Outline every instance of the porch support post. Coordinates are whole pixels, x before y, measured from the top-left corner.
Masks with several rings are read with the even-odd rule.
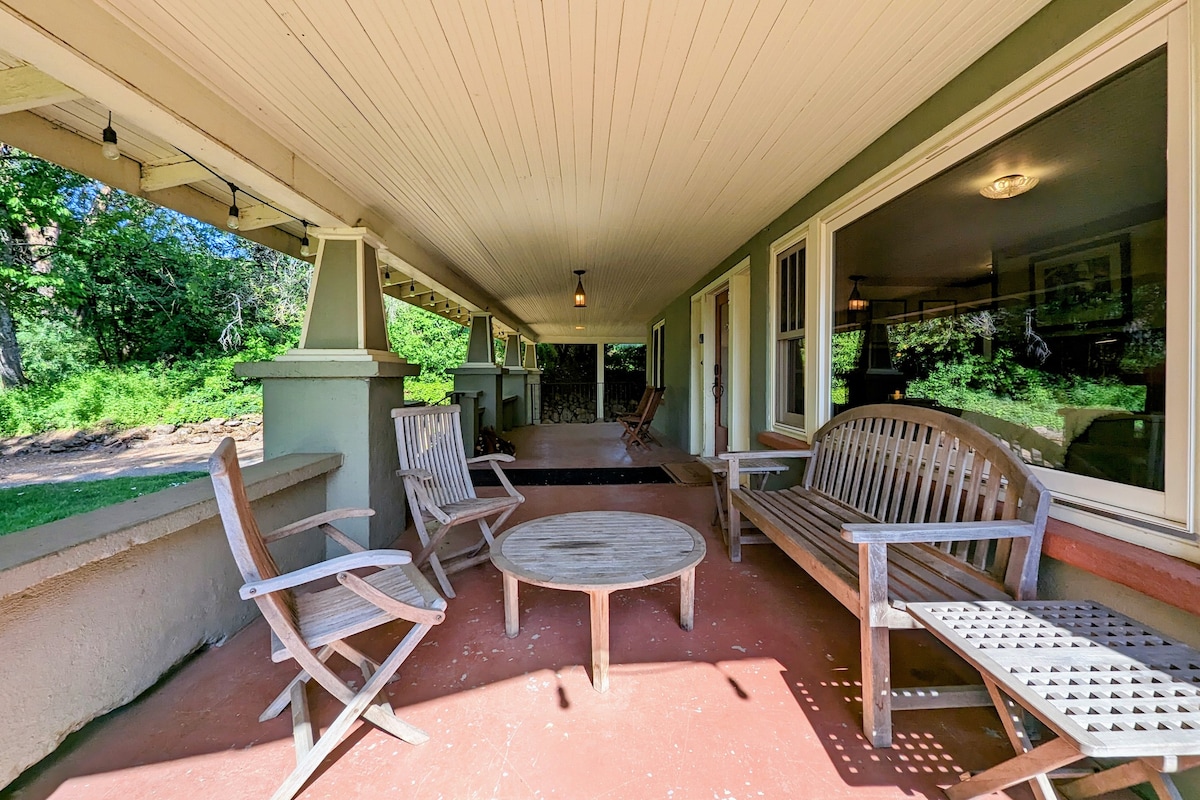
[[[466,452],[472,455],[481,427],[492,427],[499,432],[502,396],[502,370],[495,362],[491,314],[484,312],[472,313],[466,361],[459,367],[452,370],[455,396],[461,398],[463,407],[460,419]],[[473,404],[466,403],[468,392],[475,398]]]
[[[605,422],[604,403],[604,375],[605,357],[604,343],[597,343],[596,372],[596,381],[597,385],[596,400],[596,414],[597,422]]]
[[[404,404],[403,380],[421,370],[389,351],[374,237],[364,228],[309,229],[320,240],[300,345],[272,361],[236,365],[237,375],[262,378],[264,411],[264,458],[269,459],[296,452],[341,452],[344,464],[328,478],[326,503],[328,507],[371,507],[377,512],[374,517],[346,520],[338,525],[357,543],[372,549],[389,545],[405,528],[404,491],[395,473],[397,462],[390,409]],[[329,555],[342,553],[340,546],[329,543]]]
[[[527,374],[522,361],[522,337],[517,333],[510,333],[507,337],[502,381],[503,385],[502,408],[508,412],[501,415],[505,431],[526,423],[526,388]]]
[[[526,424],[540,425],[541,421],[541,376],[542,372],[537,365],[536,348],[536,343],[530,342],[524,342],[524,360],[523,364],[526,371]]]

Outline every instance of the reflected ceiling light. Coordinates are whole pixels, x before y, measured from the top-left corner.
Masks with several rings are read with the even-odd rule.
[[[577,286],[574,295],[574,308],[583,308],[587,307],[587,300],[585,291],[582,282],[582,277],[586,271],[584,270],[575,270],[574,274],[578,276]]]
[[[581,325],[578,325],[574,326],[575,330],[584,330],[586,326]]]
[[[868,305],[868,301],[861,296],[858,286],[859,282],[865,279],[865,276],[859,275],[853,275],[849,277],[853,282],[853,287],[849,295],[847,307],[849,311],[856,312],[867,310]]]
[[[1038,183],[1038,178],[1019,174],[1013,174],[998,178],[981,189],[980,194],[989,199],[1004,199],[1014,197],[1024,193],[1035,187]]]
[[[108,123],[102,132],[102,153],[103,157],[109,160],[118,160],[120,157],[117,134],[112,126],[112,114],[110,110],[108,117]]]

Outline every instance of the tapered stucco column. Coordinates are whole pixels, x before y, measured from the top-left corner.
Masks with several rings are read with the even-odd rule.
[[[526,384],[527,374],[523,365],[522,338],[519,334],[513,333],[507,336],[502,378],[504,407],[511,411],[511,417],[507,414],[502,416],[506,429],[514,428],[526,423]],[[514,405],[509,409],[509,402]]]
[[[524,346],[524,360],[523,364],[526,371],[526,424],[541,425],[541,380],[542,370],[537,366],[536,343],[526,342]]]
[[[395,473],[398,463],[390,409],[404,405],[403,378],[417,375],[420,369],[389,351],[374,237],[363,228],[311,230],[320,240],[300,345],[272,361],[237,365],[236,374],[263,379],[264,459],[299,452],[342,452],[343,466],[330,476],[327,486],[327,507],[371,507],[377,512],[374,517],[343,520],[336,524],[352,538],[369,549],[387,546],[405,529],[404,491]],[[342,552],[333,544],[329,554]]]
[[[451,371],[454,376],[454,393],[463,398],[462,404],[461,423],[467,454],[472,454],[481,427],[492,427],[499,431],[502,393],[502,370],[495,362],[491,315],[487,313],[472,313],[467,356],[463,365]],[[476,393],[473,407],[465,400],[469,393]]]

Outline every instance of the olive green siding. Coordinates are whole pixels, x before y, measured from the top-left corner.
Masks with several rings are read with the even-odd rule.
[[[767,320],[769,252],[771,243],[891,164],[1021,76],[1125,4],[1129,0],[1055,0],[1039,12],[767,226],[717,264],[688,291],[674,300],[649,323],[666,320],[665,381],[668,389],[657,427],[676,444],[687,448],[690,404],[690,297],[749,255],[751,262],[751,320]],[[766,364],[770,335],[765,324],[754,324],[751,333],[750,351],[751,442],[766,426],[767,404],[773,400],[766,397]]]

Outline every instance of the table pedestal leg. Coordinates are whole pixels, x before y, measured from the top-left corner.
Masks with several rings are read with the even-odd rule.
[[[505,623],[505,630],[508,638],[515,638],[519,632],[518,581],[516,577],[503,572],[503,588]]]
[[[682,574],[680,578],[680,622],[682,629],[689,631],[693,629],[695,604],[695,569],[693,568]]]
[[[590,611],[593,687],[600,692],[606,692],[608,688],[609,644],[609,593],[605,591],[591,591],[590,596]]]

